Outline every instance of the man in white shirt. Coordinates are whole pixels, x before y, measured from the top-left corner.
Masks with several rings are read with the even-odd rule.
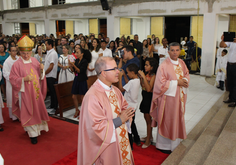
[[[56,80],[57,74],[58,61],[58,57],[57,53],[53,48],[53,41],[51,39],[47,39],[45,43],[47,51],[47,54],[45,58],[45,71],[47,82],[47,86],[50,92],[51,96],[51,104],[49,108],[53,108],[55,111],[58,107],[58,103],[56,95],[56,92],[54,86]]]
[[[112,51],[106,47],[107,43],[105,40],[102,40],[101,43],[101,47],[103,51],[103,56],[110,57],[112,57]]]
[[[225,47],[223,48],[229,47],[228,53],[227,68],[227,84],[229,91],[229,99],[223,102],[226,103],[233,103],[228,105],[230,107],[235,107],[236,105],[236,36],[233,41],[234,42],[224,42],[224,37],[223,34],[221,38],[222,40],[220,44],[220,47]]]
[[[167,44],[168,44],[167,38],[163,38],[162,41],[162,45],[164,45],[158,48],[159,60],[159,65],[168,57],[169,57]]]

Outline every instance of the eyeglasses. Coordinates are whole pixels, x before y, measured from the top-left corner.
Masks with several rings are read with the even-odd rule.
[[[117,67],[115,67],[111,69],[102,70],[104,71],[110,71],[115,70],[113,71],[117,70],[121,70]],[[99,73],[100,75],[102,71]]]

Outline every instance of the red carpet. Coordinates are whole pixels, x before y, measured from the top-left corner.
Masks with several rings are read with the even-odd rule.
[[[133,156],[134,156],[135,165],[161,165],[164,160],[170,155],[166,154],[165,154],[157,150],[156,150],[155,146],[152,145],[146,149],[142,149],[142,148],[137,146],[134,144]],[[52,165],[77,165],[77,151],[74,152],[67,156]]]
[[[4,165],[50,165],[71,153],[77,149],[78,125],[70,123],[56,119],[50,117],[50,121],[48,122],[49,128],[49,132],[42,131],[40,136],[38,138],[38,144],[34,145],[31,144],[30,139],[19,122],[17,121],[12,121],[9,117],[7,108],[3,108],[3,117],[5,122],[2,125],[4,131],[0,133],[0,152],[4,159]]]

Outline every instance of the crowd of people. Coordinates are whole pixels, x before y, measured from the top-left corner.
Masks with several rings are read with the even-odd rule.
[[[58,107],[58,103],[54,86],[55,83],[62,83],[73,81],[73,85],[71,91],[75,107],[75,111],[74,118],[79,118],[78,164],[95,164],[101,162],[106,162],[115,161],[113,156],[112,161],[108,155],[114,153],[119,155],[125,152],[129,153],[122,159],[118,156],[116,161],[120,164],[119,162],[130,162],[127,164],[133,164],[132,152],[133,148],[133,142],[140,146],[142,140],[144,143],[141,148],[148,148],[153,140],[152,130],[158,123],[158,132],[156,146],[161,152],[170,153],[175,149],[180,142],[180,139],[186,139],[186,134],[184,117],[187,94],[190,78],[189,79],[190,62],[201,62],[201,50],[191,36],[188,42],[186,37],[180,44],[176,42],[169,44],[167,38],[163,38],[160,45],[160,39],[154,35],[150,38],[144,39],[141,44],[138,35],[134,35],[134,39],[127,38],[123,36],[110,41],[109,37],[105,38],[103,34],[99,34],[97,39],[94,34],[85,37],[83,34],[75,35],[72,40],[70,34],[65,36],[60,35],[56,39],[52,33],[50,36],[43,35],[35,37],[33,36],[24,36],[22,37],[18,35],[6,36],[2,34],[0,37],[0,65],[3,76],[1,80],[1,90],[3,94],[3,101],[7,101],[7,106],[9,110],[9,117],[13,120],[20,120],[24,129],[28,132],[32,144],[36,144],[41,130],[48,131],[47,121],[49,121],[45,104],[40,104],[46,97],[45,89],[48,89],[50,93],[50,108],[55,111]],[[143,113],[146,124],[147,136],[140,138],[135,123],[135,111],[139,110]],[[87,79],[91,76],[98,76],[97,81],[88,90]],[[31,99],[35,106],[30,107],[24,100]],[[81,111],[78,108],[78,97],[81,97],[82,103]],[[94,152],[87,151],[88,146],[94,146]],[[235,101],[233,93],[228,102]],[[0,124],[3,123],[3,119],[0,111]],[[0,106],[3,107],[2,99],[0,97]],[[119,84],[115,88],[114,82]],[[91,156],[82,156],[87,153]],[[32,109],[37,112],[32,114]],[[129,143],[121,143],[128,140]],[[34,94],[36,97],[29,97]],[[0,131],[3,131],[1,124]]]

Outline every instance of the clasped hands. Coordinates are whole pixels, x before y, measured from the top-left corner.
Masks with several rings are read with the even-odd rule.
[[[127,109],[122,111],[121,112],[119,116],[122,122],[123,125],[126,121],[130,120],[130,123],[132,123],[132,117],[133,117],[135,112],[134,108],[131,107]]]
[[[177,82],[178,82],[178,86],[185,87],[183,88],[188,88],[189,84],[187,80],[185,79],[178,79]]]

